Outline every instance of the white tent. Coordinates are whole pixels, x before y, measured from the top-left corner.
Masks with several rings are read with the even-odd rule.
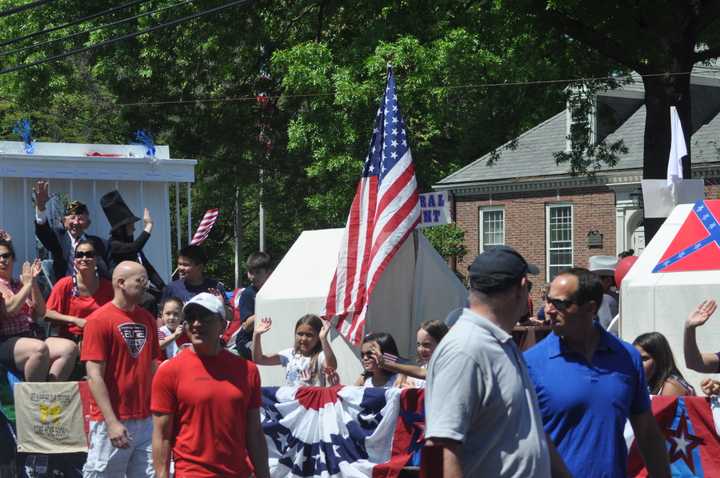
[[[688,381],[699,391],[699,382],[708,376],[686,370],[683,355],[683,341],[684,323],[689,313],[703,300],[710,298],[720,299],[720,263],[707,266],[714,270],[681,272],[655,273],[651,272],[659,262],[678,232],[693,208],[693,204],[684,204],[676,207],[644,251],[622,282],[620,307],[621,311],[620,334],[624,340],[631,342],[640,334],[652,331],[660,332],[668,339],[678,367]],[[720,314],[716,313],[697,333],[698,344],[701,351],[715,352],[720,350]],[[707,247],[718,247],[710,243]]]
[[[443,319],[453,309],[464,305],[467,294],[466,290],[444,261],[421,233],[415,232],[398,251],[379,281],[371,300],[367,316],[366,331],[387,332],[393,334],[402,355],[406,357],[414,357],[416,330],[425,319]],[[285,256],[257,295],[256,317],[271,317],[273,321],[272,329],[262,337],[263,350],[266,354],[292,347],[294,339],[294,325],[298,318],[307,313],[319,314],[323,308],[336,265],[343,229],[304,231]],[[338,361],[338,370],[342,384],[351,384],[362,371],[357,351],[333,330],[332,347]],[[263,385],[279,385],[285,376],[281,367],[260,367]]]

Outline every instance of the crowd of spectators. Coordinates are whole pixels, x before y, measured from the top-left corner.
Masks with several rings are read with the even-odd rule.
[[[0,365],[26,382],[86,379],[91,392],[89,450],[83,476],[268,476],[267,451],[260,424],[260,381],[257,365],[284,367],[284,386],[338,386],[338,363],[330,342],[331,322],[312,314],[300,316],[294,327],[294,341],[282,350],[264,351],[261,337],[273,327],[272,317],[255,317],[255,297],[272,273],[272,260],[264,251],[251,254],[246,264],[250,286],[234,291],[229,301],[223,283],[206,275],[207,256],[202,246],[190,245],[178,250],[176,275],[165,283],[142,251],[154,228],[151,214],[146,208],[142,219],[134,215],[116,190],[104,195],[100,203],[110,225],[107,239],[85,234],[91,222],[87,206],[75,200],[66,206],[62,227],[51,227],[46,211],[50,184],[41,180],[35,185],[36,235],[47,252],[47,260],[22,263],[19,277],[13,277],[16,256],[9,232],[0,232]],[[366,387],[426,388],[426,443],[442,450],[444,476],[544,477],[549,476],[625,476],[627,453],[623,432],[628,419],[651,477],[670,476],[664,444],[650,408],[650,395],[695,395],[695,390],[680,373],[666,338],[654,331],[642,335],[631,344],[617,338],[613,326],[618,316],[617,257],[592,257],[588,269],[573,268],[561,273],[543,287],[542,306],[533,320],[530,277],[539,270],[509,246],[499,246],[480,254],[469,268],[468,304],[442,320],[426,320],[417,331],[416,362],[402,358],[392,335],[377,330],[364,337],[359,351],[363,372],[352,385]],[[686,319],[684,356],[688,368],[711,373],[720,370],[720,354],[699,352],[694,333],[717,310],[715,301],[701,303]],[[527,350],[520,350],[510,335],[518,323],[544,325],[551,333]],[[705,380],[700,387],[707,394],[720,392],[720,382]],[[135,237],[135,224],[142,221],[143,230]],[[633,256],[619,258],[631,264]]]

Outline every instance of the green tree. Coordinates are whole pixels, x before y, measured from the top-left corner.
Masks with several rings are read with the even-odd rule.
[[[619,66],[641,74],[645,92],[646,121],[644,135],[643,178],[662,179],[666,174],[666,163],[670,148],[670,133],[669,106],[676,105],[680,116],[688,150],[688,159],[683,163],[684,177],[691,177],[691,143],[689,139],[692,132],[690,75],[695,65],[705,63],[720,55],[720,0],[683,0],[664,2],[647,1],[623,2],[615,1],[591,2],[576,0],[504,0],[499,2],[508,16],[515,17],[519,15],[531,19],[533,23],[559,38],[569,38],[584,45],[614,62]],[[663,221],[646,219],[645,231],[648,242]]]
[[[367,148],[373,119],[384,85],[386,63],[395,65],[401,106],[406,120],[421,189],[426,190],[431,184],[565,107],[565,84],[537,85],[517,84],[541,78],[608,75],[613,63],[578,42],[546,32],[545,28],[510,14],[500,3],[414,0],[392,1],[281,0],[256,2],[250,7],[233,9],[40,66],[0,76],[0,106],[6,133],[17,118],[33,118],[38,138],[60,141],[127,142],[139,127],[153,133],[158,144],[171,144],[173,156],[199,159],[191,213],[196,222],[207,207],[221,207],[221,218],[207,245],[214,260],[211,272],[226,280],[232,276],[233,216],[240,214],[244,257],[255,248],[258,233],[257,208],[262,196],[267,218],[267,250],[278,259],[303,229],[343,226]],[[198,0],[106,29],[83,33],[87,28],[175,4],[167,0],[141,4],[40,38],[57,40],[74,31],[79,35],[27,51],[0,54],[2,67],[39,60],[70,49],[88,45],[222,4],[217,0]],[[0,19],[5,39],[63,23],[116,5],[106,0],[56,0],[51,6]],[[12,47],[27,45],[40,40],[35,37]],[[239,193],[239,211],[235,211],[235,193]]]

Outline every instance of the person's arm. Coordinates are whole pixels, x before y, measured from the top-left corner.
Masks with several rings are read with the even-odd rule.
[[[718,307],[714,300],[706,300],[699,304],[691,313],[685,323],[684,338],[684,354],[686,366],[690,369],[703,373],[715,373],[719,371],[720,367],[720,359],[717,354],[711,353],[701,353],[697,345],[696,334],[696,328],[705,324]]]
[[[323,320],[323,326],[319,334],[319,340],[320,340],[325,359],[325,366],[333,369],[337,369],[337,361],[330,344],[328,337],[331,326],[331,320]]]
[[[42,271],[40,262],[37,258],[31,266],[32,280],[32,284],[31,293],[33,306],[32,311],[33,319],[38,320],[43,318],[46,313],[46,302],[38,283],[37,279]]]
[[[353,384],[355,386],[363,386],[366,379],[366,378],[362,373],[356,380]]]
[[[461,442],[449,439],[443,439],[438,438],[434,439],[430,439],[426,441],[426,446],[433,446],[442,448],[443,478],[463,478],[463,471],[460,456],[460,452]]]
[[[22,266],[21,278],[22,286],[20,290],[11,297],[6,299],[6,313],[11,316],[18,314],[21,309],[33,292],[33,286],[32,267],[29,262],[24,262]]]
[[[255,478],[270,478],[268,462],[268,453],[267,446],[260,419],[260,413],[259,408],[248,409],[247,415],[246,436],[248,455],[255,469]]]
[[[171,443],[173,432],[174,415],[170,414],[153,413],[153,420],[152,447],[152,460],[156,478],[169,478],[169,469],[171,450]]]
[[[661,434],[655,418],[650,409],[640,414],[630,416],[630,422],[635,435],[639,450],[645,462],[648,473],[648,476],[655,478],[671,478],[668,456],[664,439]]]
[[[382,359],[378,362],[380,367],[393,373],[406,375],[415,378],[425,380],[428,371],[424,368],[416,365],[408,364],[403,364]]]
[[[48,309],[45,315],[45,319],[57,322],[61,322],[73,324],[81,328],[85,327],[86,320],[81,318],[69,315],[63,314],[52,309]]]
[[[159,346],[161,349],[165,349],[177,339],[182,334],[184,330],[182,326],[178,326],[173,333],[160,339],[159,342]]]
[[[254,362],[259,365],[281,365],[282,362],[279,354],[264,355],[261,342],[261,335],[270,330],[272,323],[271,318],[265,318],[259,321],[255,320],[255,328],[252,341],[252,357]]]
[[[106,362],[87,360],[86,367],[89,387],[94,399],[98,406],[106,423],[108,431],[108,437],[115,448],[127,448],[129,445],[129,435],[127,430],[124,425],[120,422],[112,408],[107,387],[104,378]]]
[[[139,234],[135,240],[131,242],[127,242],[115,240],[111,240],[110,249],[112,255],[121,255],[136,254],[141,251],[150,237],[150,233],[144,231]]]
[[[415,378],[424,380],[426,377],[426,369],[417,365],[407,364],[403,364],[390,360],[386,360],[379,347],[375,342],[371,346],[371,351],[376,361],[381,368],[390,372],[398,374],[401,374]]]
[[[550,437],[546,433],[546,440],[548,448],[550,458],[551,470],[551,476],[554,478],[573,478],[569,470],[568,470],[564,461],[557,451]]]

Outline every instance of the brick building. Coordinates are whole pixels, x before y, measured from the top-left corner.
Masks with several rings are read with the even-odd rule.
[[[489,153],[440,181],[433,189],[448,191],[453,199],[454,220],[464,231],[468,254],[456,269],[464,274],[473,258],[485,248],[500,244],[511,245],[541,269],[533,296],[538,307],[540,285],[549,281],[560,271],[573,265],[587,267],[591,255],[615,255],[627,249],[634,249],[638,255],[644,247],[641,182],[645,117],[644,94],[641,80],[619,89],[603,92],[595,97],[593,115],[601,111],[602,118],[592,117],[589,121],[595,141],[606,140],[610,143],[622,138],[628,149],[615,166],[602,169],[593,177],[569,175],[569,164],[557,165],[553,154],[569,147],[568,135],[572,116],[567,108],[498,149],[497,161],[488,166]],[[720,173],[720,73],[714,68],[696,68],[691,80],[693,98],[691,144],[693,177],[705,179],[707,197],[718,197]]]

